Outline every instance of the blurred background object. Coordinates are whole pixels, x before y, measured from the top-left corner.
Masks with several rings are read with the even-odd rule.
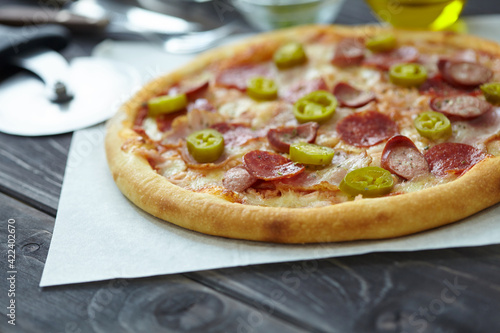
[[[248,22],[255,28],[262,30],[270,30],[305,24],[320,23],[332,23],[336,17],[341,7],[344,0],[231,0],[234,5]]]
[[[388,23],[397,28],[414,29],[443,30],[448,29],[456,23],[464,7],[466,0],[366,0],[379,20]]]

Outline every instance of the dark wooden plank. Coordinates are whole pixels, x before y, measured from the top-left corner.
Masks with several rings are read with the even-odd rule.
[[[100,333],[125,332],[252,332],[258,330],[269,332],[303,332],[303,330],[255,309],[237,300],[231,298],[180,275],[132,280],[126,279],[40,289],[38,286],[49,247],[54,222],[54,218],[4,195],[0,193],[0,201],[2,208],[0,215],[0,248],[2,261],[0,277],[1,305],[4,312],[10,299],[15,299],[16,327],[9,324],[5,315],[0,321],[0,332],[96,332]],[[10,286],[8,278],[12,269],[7,266],[7,224],[9,219],[14,219],[16,243],[15,278],[15,297],[7,297]]]
[[[37,138],[13,136],[0,133],[0,190],[45,212],[55,216],[57,207],[71,138],[71,134]]]
[[[253,305],[263,313],[268,313],[299,326],[306,327],[311,332],[496,332],[500,331],[500,322],[494,313],[500,306],[500,245],[483,247],[453,250],[426,251],[411,253],[384,253],[324,260],[314,260],[290,263],[234,268],[185,274],[190,278]]]

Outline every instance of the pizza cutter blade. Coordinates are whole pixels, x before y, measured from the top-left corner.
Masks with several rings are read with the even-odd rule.
[[[111,117],[125,99],[138,87],[139,77],[135,70],[125,65],[103,59],[93,58],[75,58],[69,64],[58,52],[44,48],[54,46],[47,42],[47,36],[61,38],[60,30],[39,28],[35,35],[30,37],[28,43],[16,45],[17,51],[8,53],[8,62],[14,65],[29,70],[12,76],[0,83],[0,131],[10,134],[26,136],[36,136],[60,134],[91,126],[104,121]],[[41,35],[45,36],[45,40],[40,40]]]

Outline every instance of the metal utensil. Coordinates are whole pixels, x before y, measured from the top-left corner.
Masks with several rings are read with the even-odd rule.
[[[68,31],[60,26],[42,26],[27,30],[20,28],[8,28],[0,26],[0,64],[22,67],[30,72],[21,72],[8,78],[0,83],[0,131],[11,134],[33,136],[59,134],[90,126],[104,121],[113,115],[121,103],[139,84],[138,74],[128,66],[107,60],[94,58],[75,58],[69,64],[57,51],[65,47],[68,41]]]
[[[96,19],[102,18],[105,15],[109,17],[111,22],[106,31],[110,33],[118,33],[126,31],[130,32],[134,32],[153,42],[162,43],[165,51],[175,54],[183,54],[196,53],[207,49],[213,46],[226,37],[242,29],[236,23],[230,23],[210,30],[198,31],[202,27],[198,24],[190,22],[180,18],[171,16],[163,13],[159,13],[138,7],[114,3],[104,0],[79,0],[67,8],[73,13]],[[178,32],[180,35],[174,36],[173,32]]]
[[[73,31],[89,33],[105,32],[111,34],[150,34],[173,35],[193,32],[201,29],[200,25],[186,20],[136,7],[113,2],[90,0],[81,0],[73,3],[64,9],[54,9],[37,6],[2,6],[0,13],[0,24],[15,26],[20,26],[44,24],[60,24]]]
[[[166,52],[177,54],[183,54],[196,53],[207,49],[215,45],[226,37],[241,30],[240,26],[235,23],[230,23],[211,30],[199,31],[201,25],[175,17],[132,6],[100,0],[81,0],[71,4],[65,9],[60,10],[37,7],[15,6],[2,7],[0,15],[0,23],[17,26],[31,24],[37,24],[43,17],[43,23],[53,23],[60,24],[74,31],[89,33],[96,33],[103,32],[114,35],[132,34],[140,36],[149,41],[163,45]]]
[[[235,23],[229,23],[229,24],[210,30],[192,33],[176,37],[171,37],[163,43],[163,47],[167,52],[175,54],[185,54],[201,52],[215,45],[225,38],[241,30]]]
[[[72,13],[67,10],[45,8],[38,6],[30,6],[9,5],[1,7],[0,16],[0,24],[3,24],[11,26],[22,26],[44,24],[59,24],[64,26],[72,31],[83,32],[103,32],[110,23],[108,17],[104,15],[97,17],[89,17]]]
[[[167,35],[188,33],[200,30],[201,26],[199,24],[176,17],[144,9],[139,7],[101,0],[81,0],[73,3],[66,8],[71,13],[98,20],[106,17],[110,20],[106,28],[107,33],[117,34],[128,33],[151,34],[158,34]]]

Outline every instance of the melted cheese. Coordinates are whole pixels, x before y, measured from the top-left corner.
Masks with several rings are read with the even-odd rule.
[[[222,181],[227,170],[242,163],[242,156],[252,150],[272,150],[265,137],[251,140],[238,146],[226,146],[227,161],[216,168],[194,168],[184,161],[176,149],[169,150],[162,155],[166,160],[158,167],[160,173],[173,183],[189,190],[212,194],[226,200],[232,200],[236,197],[245,204],[280,207],[315,207],[335,204],[349,200],[337,187],[345,175],[352,170],[368,166],[379,166],[385,142],[366,149],[350,146],[341,140],[336,130],[338,122],[353,113],[368,110],[375,110],[391,117],[398,125],[399,133],[410,138],[421,152],[438,143],[420,136],[413,125],[414,118],[422,112],[429,110],[430,96],[420,94],[417,89],[396,87],[389,82],[387,73],[377,69],[358,67],[339,68],[330,64],[334,48],[331,43],[306,45],[309,63],[289,69],[273,71],[273,78],[278,86],[280,95],[296,84],[323,77],[330,91],[338,82],[346,82],[361,90],[369,90],[376,94],[376,101],[357,109],[338,107],[334,116],[319,127],[315,143],[337,150],[331,165],[306,169],[314,176],[302,185],[302,189],[286,183],[278,184],[275,189],[260,189],[250,188],[233,196],[224,195]],[[173,129],[179,139],[195,130],[204,128],[218,122],[244,123],[257,131],[267,132],[268,128],[299,125],[292,112],[292,105],[282,100],[258,103],[239,90],[210,86],[211,101],[217,110],[214,114],[205,110],[192,112]],[[496,108],[489,114],[474,121],[454,121],[452,125],[453,135],[448,141],[468,144],[500,156],[500,108]],[[405,181],[395,176],[396,182],[392,193],[410,193],[451,181],[454,177],[438,178],[430,174],[417,179]],[[166,134],[159,132],[154,118],[146,118],[143,127],[152,140],[159,140]],[[422,61],[431,73],[437,72],[436,62],[439,57],[434,54],[423,54]],[[486,64],[495,71],[494,78],[500,80],[500,59],[483,59],[478,57],[480,63]],[[436,45],[418,44],[419,51],[434,50],[448,56],[453,54],[453,50],[443,49]]]
[[[148,117],[144,120],[143,127],[147,135],[153,140],[160,140],[162,137],[163,133],[162,133],[158,130],[158,126],[156,121],[154,118]]]

